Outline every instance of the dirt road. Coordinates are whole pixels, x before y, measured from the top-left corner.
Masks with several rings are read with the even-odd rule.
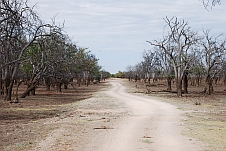
[[[197,151],[202,149],[200,143],[191,138],[182,135],[181,132],[185,127],[183,123],[184,117],[181,116],[182,111],[178,110],[175,106],[150,98],[148,98],[142,95],[140,96],[130,94],[125,91],[125,87],[121,84],[121,80],[109,80],[111,85],[107,90],[97,93],[94,98],[83,101],[79,104],[77,104],[76,110],[68,113],[69,117],[67,116],[57,119],[52,119],[50,123],[54,125],[58,125],[58,129],[56,129],[43,140],[39,142],[33,150],[65,150],[88,151],[151,151]]]
[[[181,121],[181,112],[176,107],[171,105],[167,103],[161,102],[157,100],[137,96],[129,94],[125,92],[125,87],[121,85],[119,81],[115,80],[116,81],[111,81],[112,87],[110,90],[106,91],[106,94],[116,99],[121,102],[125,103],[131,113],[117,121],[114,125],[114,129],[103,132],[98,135],[92,140],[91,145],[86,148],[87,151],[93,151],[91,150],[100,151],[134,151],[143,150],[166,151],[191,151],[199,150],[198,144],[190,138],[181,135],[181,131],[184,127]]]

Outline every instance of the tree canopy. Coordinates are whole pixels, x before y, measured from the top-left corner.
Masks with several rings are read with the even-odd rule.
[[[63,25],[55,25],[55,20],[51,23],[44,23],[34,9],[36,7],[29,6],[27,0],[2,0],[0,3],[1,14],[0,23],[0,29],[1,33],[0,40],[0,75],[1,83],[0,81],[1,94],[4,94],[5,100],[11,100],[12,94],[12,88],[16,80],[26,81],[28,84],[28,90],[20,97],[25,97],[32,91],[34,92],[36,87],[40,82],[41,80],[45,79],[45,83],[49,86],[49,80],[55,79],[56,83],[59,83],[59,92],[62,84],[67,85],[71,79],[76,78],[80,79],[84,78],[89,81],[100,74],[101,68],[98,64],[98,59],[88,49],[77,46],[63,30]]]

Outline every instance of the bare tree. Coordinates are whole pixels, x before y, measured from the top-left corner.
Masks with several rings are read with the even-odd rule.
[[[202,0],[203,4],[206,9],[209,7],[216,6],[217,4],[221,4],[221,0]]]
[[[226,51],[226,40],[221,40],[221,35],[215,37],[210,35],[210,31],[208,30],[203,32],[204,34],[204,38],[201,42],[201,48],[202,64],[204,65],[206,77],[206,81],[205,79],[206,85],[204,91],[206,93],[210,95],[213,91],[213,78],[222,70],[222,66],[223,64]]]
[[[223,83],[225,87],[225,90],[224,90],[226,93],[226,55],[222,64],[222,71]]]
[[[164,77],[167,81],[167,91],[171,92],[172,90],[172,85],[171,87],[172,81],[175,77],[172,63],[170,60],[169,56],[161,49],[157,48],[156,50],[157,56],[159,59],[158,63],[159,62],[158,66],[161,68],[161,71]]]
[[[137,82],[137,81],[145,78],[145,74],[142,62],[141,63],[137,63],[134,67],[135,78],[134,76],[135,79],[135,82]]]
[[[153,79],[156,78],[157,75],[156,70],[157,72],[157,68],[159,64],[159,57],[158,59],[156,51],[148,50],[149,51],[145,51],[143,55],[144,62],[143,60],[142,64],[143,68],[145,73],[144,73],[146,78],[148,79],[148,83],[150,84],[150,79],[153,78]]]
[[[126,69],[125,75],[127,79],[128,77],[128,79],[130,82],[133,78],[134,73],[134,69],[133,66],[129,65],[131,66],[127,66]]]
[[[188,70],[189,66],[189,62],[193,59],[188,56],[188,52],[192,50],[190,49],[193,45],[197,43],[198,40],[196,32],[192,31],[188,25],[188,23],[184,21],[185,20],[180,21],[175,17],[174,17],[170,19],[166,17],[165,19],[164,19],[169,29],[169,31],[167,35],[163,37],[163,40],[159,40],[159,41],[155,40],[154,42],[146,41],[149,43],[154,46],[158,47],[164,51],[169,57],[174,69],[175,78],[177,87],[177,94],[180,98],[182,95],[182,79],[185,73]]]

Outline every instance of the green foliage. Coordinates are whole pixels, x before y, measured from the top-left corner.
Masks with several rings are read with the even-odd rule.
[[[181,57],[184,64],[185,62],[185,64],[188,63],[188,59],[186,54],[183,53]]]
[[[31,75],[33,71],[32,69],[32,65],[29,63],[24,63],[22,67],[21,66],[22,70],[24,70],[27,75]]]
[[[98,59],[92,54],[90,52],[87,48],[82,48],[78,47],[64,36],[55,34],[53,34],[49,37],[43,37],[37,40],[35,44],[31,45],[24,53],[23,58],[27,61],[22,62],[20,66],[20,70],[27,75],[31,76],[36,74],[41,73],[40,75],[49,76],[58,78],[62,79],[70,79],[78,76],[79,75],[85,75],[91,78],[100,77],[101,73],[101,68],[98,64]],[[109,77],[107,73],[104,77]]]
[[[29,46],[26,50],[23,56],[23,59],[26,60],[28,61],[26,61],[21,63],[20,68],[23,73],[24,71],[26,75],[32,75],[33,71],[34,66],[33,68],[33,66],[35,61],[38,56],[39,50],[40,52],[40,46],[39,48],[38,44],[34,44],[30,46]]]
[[[195,65],[197,66],[193,66],[190,71],[192,73],[196,75],[200,75],[205,72],[203,71],[206,70],[202,67]]]
[[[115,78],[115,74],[111,74],[111,77],[114,78]]]
[[[121,71],[117,71],[119,72],[115,74],[115,78],[125,78],[125,73]]]
[[[175,74],[168,74],[168,76],[167,74],[168,78],[173,79],[175,78]]]

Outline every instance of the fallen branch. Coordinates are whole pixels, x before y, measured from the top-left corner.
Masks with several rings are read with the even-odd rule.
[[[97,129],[115,129],[110,127],[104,126],[102,126],[100,127],[93,128],[94,130]]]
[[[153,137],[147,136],[143,136],[143,138],[151,138]]]

